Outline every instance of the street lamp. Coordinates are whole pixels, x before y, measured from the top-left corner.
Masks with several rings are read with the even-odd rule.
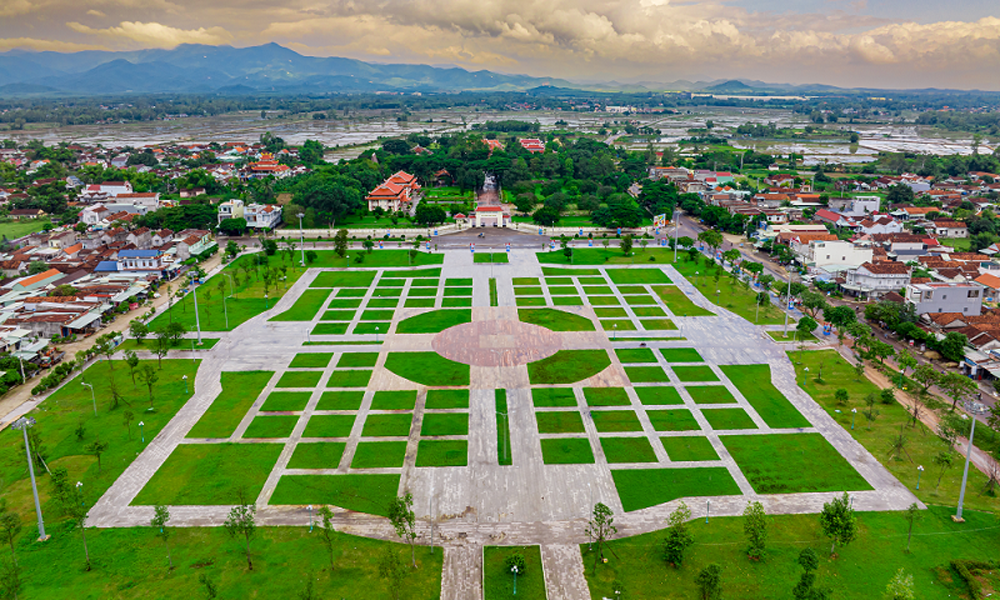
[[[31,455],[27,432],[36,422],[34,418],[30,417],[21,417],[11,425],[12,427],[23,432],[28,465],[37,516],[39,533],[39,541],[46,541],[49,537],[45,532],[43,518],[41,510]]]
[[[265,291],[264,297],[265,301],[265,311],[268,310],[268,295]]]
[[[97,415],[96,398],[94,391],[93,385],[86,382],[81,382],[82,385],[89,387],[92,394],[92,398],[95,417]]]
[[[197,338],[197,342],[199,346],[203,343],[201,338],[200,321],[200,317],[198,309],[197,288],[196,279],[192,278],[189,280],[193,293],[195,314],[196,320]]]
[[[304,249],[304,232],[302,226],[302,220],[305,215],[302,213],[298,213],[297,216],[300,222],[300,241],[301,261],[300,263],[302,267],[305,267]]]
[[[186,374],[182,376],[185,386],[185,395],[189,395],[188,377]]]
[[[785,301],[786,305],[785,310],[785,319],[783,331],[783,338],[787,338],[788,322],[789,320],[790,308],[791,307],[787,306],[791,299],[790,291],[791,287],[792,279],[791,271],[786,270],[788,277],[788,284]]]
[[[696,271],[695,276],[695,282],[696,288],[698,285],[698,276],[700,272],[698,271]]]
[[[312,533],[313,529],[313,506],[308,504],[307,508],[309,512],[310,525],[309,526],[309,532]]]
[[[614,324],[613,327],[613,341],[616,341],[617,325],[618,324]]]
[[[144,422],[140,421],[138,425],[140,432],[141,438],[141,442],[144,443],[144,429],[143,431]]]
[[[916,490],[919,490],[920,486],[920,477],[923,471],[924,471],[924,467],[920,464],[917,468],[918,474],[916,486]]]
[[[706,525],[709,521],[710,507],[710,500],[706,500]]]
[[[965,522],[962,517],[964,497],[967,481],[971,451],[973,444],[976,416],[984,413],[988,410],[986,406],[977,402],[967,402],[965,406],[966,411],[972,415],[972,422],[967,450],[966,462],[964,468],[959,500],[956,515],[952,517],[955,522]],[[967,419],[968,415],[962,415],[963,419]]]
[[[380,329],[377,325],[375,328],[376,338],[376,342],[380,341],[379,340],[379,331]]]
[[[855,420],[857,412],[857,408],[852,408],[851,413],[852,411],[852,424],[851,429],[854,430],[855,424]]]
[[[512,565],[511,570],[514,576],[513,585],[513,595],[516,595],[516,587],[517,575],[519,571],[518,566],[516,565]]]

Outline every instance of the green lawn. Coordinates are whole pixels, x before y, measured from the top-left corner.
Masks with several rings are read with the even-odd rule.
[[[371,298],[366,305],[366,308],[397,308],[400,300],[396,298]]]
[[[647,415],[655,431],[684,431],[699,430],[700,426],[692,414],[691,411],[685,408],[680,409],[660,410],[647,410]]]
[[[757,427],[747,412],[741,408],[722,408],[718,409],[706,409],[701,412],[713,429],[720,430],[757,429]]]
[[[404,308],[433,308],[435,304],[435,300],[432,298],[409,298],[405,301]]]
[[[668,363],[704,362],[702,358],[696,349],[692,348],[662,348],[660,352]]]
[[[427,386],[468,386],[470,379],[470,369],[468,365],[449,360],[434,352],[389,352],[385,362],[386,369],[408,380]]]
[[[268,395],[260,410],[263,412],[292,412],[304,410],[311,396],[311,392],[300,392],[274,391]]]
[[[311,289],[303,292],[302,294],[288,310],[270,319],[272,321],[310,321],[314,319],[332,292],[329,290],[315,290]]]
[[[50,218],[42,218],[19,220],[10,220],[0,224],[0,236],[8,240],[12,240],[37,232],[41,231],[48,225],[52,224]]]
[[[539,286],[540,284],[539,278],[531,277],[516,277],[511,279],[514,286]]]
[[[664,383],[669,382],[669,378],[663,368],[658,366],[647,366],[643,367],[623,367],[630,381],[634,383],[645,383],[649,382],[658,383]]]
[[[473,284],[473,278],[447,278],[445,281],[445,287],[471,287]]]
[[[264,439],[286,438],[290,436],[299,419],[299,416],[275,415],[259,415],[254,418],[247,428],[243,435],[243,439],[253,439],[257,438]]]
[[[807,492],[857,491],[873,489],[820,433],[756,436],[722,436],[722,442],[758,494],[773,494]],[[782,460],[773,460],[779,456]]]
[[[409,435],[413,417],[412,414],[406,413],[404,414],[369,414],[365,421],[362,436],[367,437],[405,437]]]
[[[645,264],[649,262],[654,262],[661,264],[668,264],[672,261],[673,251],[665,248],[648,248],[644,250],[636,248],[630,256],[625,256],[619,248],[591,248],[574,248],[572,258],[566,257],[561,250],[540,252],[536,253],[539,263],[545,264],[576,265],[618,265]],[[586,274],[599,274],[599,272],[590,272]],[[651,256],[654,260],[650,261]],[[568,271],[571,269],[562,269]],[[589,271],[585,269],[580,271]]]
[[[288,465],[289,469],[336,469],[339,465],[341,458],[346,447],[346,442],[314,442],[312,443],[298,443]]]
[[[626,318],[629,316],[624,308],[605,308],[599,307],[594,309],[595,314],[601,319],[622,318]]]
[[[612,332],[611,337],[615,340],[617,331],[627,331],[636,330],[637,328],[631,320],[626,319],[622,320],[601,320],[600,324],[603,330]]]
[[[303,437],[310,438],[342,438],[349,437],[355,420],[354,415],[312,415],[309,420],[303,433]]]
[[[585,431],[580,413],[576,411],[537,411],[535,415],[537,423],[538,433],[543,434],[578,433],[584,433]]]
[[[425,405],[425,409],[467,409],[469,406],[469,390],[428,390]]]
[[[443,298],[441,304],[442,307],[447,308],[457,308],[472,307],[472,298]]]
[[[215,505],[234,504],[239,501],[238,493],[242,488],[248,498],[256,498],[283,448],[282,444],[227,444],[182,444],[175,449],[132,502],[133,505]]]
[[[316,387],[320,380],[322,373],[317,371],[285,371],[279,380],[275,387],[280,388],[309,388]]]
[[[515,303],[517,307],[528,307],[545,306],[546,302],[544,298],[538,297],[515,297]]]
[[[380,474],[341,474],[336,475],[286,475],[282,476],[271,498],[270,505],[331,505],[350,510],[382,516],[387,516],[390,502],[396,497],[400,479],[400,475]],[[359,448],[374,444],[399,445],[401,442],[361,442]],[[350,591],[346,597],[352,597]]]
[[[635,463],[658,462],[655,453],[646,437],[601,437],[600,441],[606,458],[609,463]]]
[[[941,244],[954,248],[957,252],[970,252],[972,240],[970,236],[969,238],[940,238],[939,240]]]
[[[484,555],[484,600],[505,600],[521,597],[533,600],[543,600],[547,599],[539,546],[487,546],[483,549]],[[525,566],[524,573],[517,576],[517,596],[513,596],[514,586],[513,575],[506,570],[505,562],[508,556],[519,552],[524,558]]]
[[[534,385],[549,384],[572,383],[588,378],[601,372],[610,365],[610,358],[605,350],[598,350],[561,350],[547,358],[528,364],[529,381]]]
[[[637,306],[632,309],[636,316],[641,318],[644,317],[666,317],[667,313],[661,308],[657,306]]]
[[[679,289],[674,286],[658,286],[651,288],[660,298],[671,312],[676,316],[687,317],[714,316],[714,313],[698,306],[686,295]]]
[[[394,279],[439,278],[441,274],[441,267],[436,268],[414,269],[407,270],[387,271],[383,272],[382,279]],[[434,264],[439,264],[443,263],[443,255],[430,255],[437,258]]]
[[[291,368],[326,368],[332,359],[333,353],[311,353],[300,353],[295,355],[289,366]]]
[[[644,469],[612,470],[612,476],[624,510],[628,512],[662,504],[679,498],[709,496],[739,495],[741,490],[725,467],[702,467],[700,468]]]
[[[371,406],[371,410],[413,410],[416,404],[417,390],[394,391],[380,390],[374,394]]]
[[[416,467],[433,467],[466,466],[468,462],[468,442],[464,440],[419,440],[416,461]]]
[[[394,311],[390,310],[375,310],[367,309],[361,312],[360,321],[390,321],[394,315]],[[386,328],[381,331],[387,331],[387,326]]]
[[[552,297],[552,304],[555,306],[583,306],[584,304],[582,299],[578,297],[574,296],[561,296],[557,297]]]
[[[690,386],[685,388],[696,404],[733,404],[737,402],[736,398],[732,395],[726,387],[722,385],[715,385],[709,386]]]
[[[676,388],[667,386],[641,386],[633,388],[637,395],[640,401],[644,405],[678,405],[684,403]]]
[[[506,393],[505,389],[494,389],[495,403],[494,402],[495,412],[495,419],[497,435],[497,457],[499,466],[508,466],[512,465],[513,459],[510,447],[510,434],[509,417]]]
[[[660,268],[646,268],[624,269],[608,269],[607,274],[611,281],[618,285],[627,284],[667,284],[671,283],[669,278]]]
[[[583,390],[588,406],[626,406],[632,404],[624,388],[584,388]]]
[[[378,359],[379,353],[375,352],[348,352],[341,355],[336,365],[337,368],[357,368],[374,367]]]
[[[572,388],[532,388],[531,392],[532,394],[533,405],[537,408],[554,407],[573,407],[578,406],[578,404]]]
[[[429,436],[468,435],[469,431],[469,418],[467,413],[426,413],[423,418],[420,435]]]
[[[353,459],[351,463],[351,468],[359,469],[368,468],[398,468],[403,466],[406,451],[407,441],[365,441],[359,442]],[[395,496],[395,490],[392,495]]]
[[[744,286],[724,272],[716,282],[713,274],[709,275],[709,269],[701,259],[697,263],[682,260],[674,265],[689,282],[693,283],[708,300],[731,311],[749,321],[760,325],[777,324],[783,323],[785,316],[777,307],[769,303],[760,307],[758,316],[755,301],[757,292],[756,288]],[[695,277],[696,271],[700,271],[700,275]]]
[[[454,297],[463,296],[472,297],[473,291],[471,287],[464,287],[462,288],[445,288],[444,293],[444,297]]]
[[[416,334],[437,333],[454,326],[471,322],[472,318],[471,309],[451,309],[449,310],[436,310],[427,312],[402,320],[397,324],[396,333],[403,334]]]
[[[656,303],[652,296],[646,294],[641,295],[637,295],[623,296],[626,303],[630,306],[656,305]]]
[[[772,383],[769,364],[758,365],[724,365],[720,367],[726,376],[734,383],[741,393],[770,428],[796,428],[812,426],[809,422]]]
[[[548,291],[550,295],[555,296],[573,296],[577,295],[577,289],[572,286],[557,286],[555,287],[548,287]]]
[[[509,258],[506,252],[488,253],[481,253],[474,253],[474,263],[509,263]]]
[[[340,258],[334,251],[316,250],[318,258],[307,266],[314,268],[345,268],[350,266],[363,268],[378,267],[403,267],[442,264],[444,255],[418,251],[414,258],[410,258],[408,249],[376,249],[369,253],[365,252],[363,262],[359,263],[355,260],[363,252],[358,248],[350,248],[347,254],[347,258]]]
[[[705,436],[670,436],[661,438],[661,443],[671,461],[681,462],[686,461],[710,461],[719,460],[719,456],[712,444]]]
[[[599,276],[602,274],[600,270],[596,269],[588,269],[584,268],[580,269],[576,268],[564,268],[543,266],[542,269],[544,276]],[[559,252],[560,256],[563,253]]]
[[[634,411],[628,410],[602,410],[600,411],[591,411],[590,415],[598,432],[608,433],[642,431],[641,425]]]
[[[311,330],[311,335],[342,335],[347,333],[348,325],[347,323],[319,323]]]
[[[620,302],[616,296],[588,296],[587,299],[590,305],[595,306],[620,306]]]
[[[664,331],[677,330],[678,328],[670,319],[639,319],[639,322],[643,329],[647,331]]]
[[[348,287],[369,288],[374,281],[377,271],[325,271],[319,273],[314,280],[310,287],[317,288],[339,288]]]
[[[634,348],[630,349],[615,349],[616,355],[621,363],[657,363],[656,357],[651,349],[645,348]]]
[[[710,382],[719,381],[718,377],[710,367],[706,366],[672,366],[671,369],[681,382]]]
[[[372,375],[372,370],[367,370],[358,369],[356,370],[339,370],[332,372],[327,383],[327,388],[358,387],[367,387]]]
[[[182,338],[174,342],[170,347],[182,351],[205,351],[210,350],[221,340],[218,338],[206,338],[202,337],[202,345],[198,346],[196,338]],[[140,340],[130,339],[126,339],[116,347],[116,352],[137,351],[148,351],[153,352],[155,348],[155,342],[152,340],[143,340],[140,344]]]
[[[329,301],[328,307],[331,309],[355,309],[360,307],[362,300],[357,298],[349,298],[343,299],[339,298],[335,298]]]
[[[584,286],[583,289],[584,293],[588,295],[610,295],[614,293],[610,286],[602,285],[596,286]]]
[[[589,440],[585,438],[561,438],[557,439],[540,439],[543,459],[544,464],[593,464],[595,461]]]
[[[315,410],[358,410],[363,402],[364,391],[334,391],[332,392],[324,392],[321,396]]]
[[[226,438],[232,435],[246,413],[266,386],[273,375],[271,371],[247,371],[243,372],[223,372],[221,376],[222,392],[217,396],[208,409],[186,436],[190,438]]]

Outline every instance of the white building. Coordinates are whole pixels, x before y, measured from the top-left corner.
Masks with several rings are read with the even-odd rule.
[[[246,206],[244,212],[244,217],[247,221],[248,227],[256,229],[272,229],[278,226],[282,221],[282,206],[273,204],[258,204],[254,203]]]
[[[231,199],[220,204],[218,212],[218,223],[221,224],[223,220],[234,218],[246,218],[244,204],[243,200],[237,199]]]
[[[856,268],[863,264],[872,260],[873,250],[869,247],[859,247],[848,241],[835,240],[837,241],[814,241],[810,243],[804,257],[804,262],[810,269],[821,270],[830,273],[836,273]]]
[[[846,281],[842,286],[846,291],[862,296],[880,295],[892,291],[898,292],[910,284],[910,269],[905,263],[890,261],[883,261],[875,263],[866,262],[854,269],[849,269],[846,273]]]

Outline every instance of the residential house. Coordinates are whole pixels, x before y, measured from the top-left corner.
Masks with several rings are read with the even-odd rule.
[[[244,217],[247,221],[248,227],[255,229],[273,229],[282,223],[282,217],[283,209],[280,205],[272,204],[259,204],[253,203],[245,207]]]
[[[27,208],[25,209],[13,209],[9,211],[8,215],[11,219],[18,220],[34,220],[43,217],[47,214],[44,210],[35,208]]]
[[[851,241],[831,240],[813,240],[809,244],[802,257],[806,266],[813,272],[823,272],[834,274],[856,268],[862,264],[872,261],[873,252],[870,247],[855,246]]]
[[[847,270],[844,283],[840,286],[850,294],[865,297],[879,296],[906,288],[910,283],[911,269],[903,263],[891,261],[865,262],[856,268]]]
[[[906,297],[908,302],[913,305],[917,314],[951,312],[966,315],[980,315],[983,297],[983,286],[974,282],[950,283],[922,283],[916,284],[911,282],[906,288]]]
[[[147,248],[151,245],[152,239],[152,233],[150,229],[146,227],[142,227],[137,229],[136,229],[129,232],[126,238],[127,242],[132,244],[141,249]]]
[[[902,223],[887,215],[873,215],[856,223],[856,230],[866,235],[879,234],[900,233],[904,229]]]
[[[87,207],[82,210],[79,215],[79,220],[89,226],[93,226],[104,221],[111,212],[107,207],[101,204],[95,204]]]
[[[379,208],[387,212],[393,212],[408,208],[411,201],[420,188],[415,176],[402,171],[399,171],[377,187],[366,197],[370,211]]]
[[[209,231],[188,229],[178,232],[175,236],[175,245],[178,259],[182,261],[194,256],[200,255],[209,250],[215,245],[214,241]]]
[[[930,228],[936,236],[947,238],[967,238],[969,235],[967,226],[964,222],[944,219],[939,219],[932,222],[934,224]]]
[[[532,138],[530,139],[520,139],[519,142],[522,148],[532,153],[543,153],[545,150],[545,143],[541,140]]]
[[[237,199],[232,199],[227,201],[220,203],[218,209],[218,224],[221,224],[223,220],[234,218],[246,218],[244,204],[243,200]]]

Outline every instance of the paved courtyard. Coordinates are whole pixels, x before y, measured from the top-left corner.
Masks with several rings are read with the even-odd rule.
[[[478,598],[483,544],[540,544],[549,598],[589,598],[577,544],[585,542],[584,521],[596,501],[613,509],[621,536],[657,530],[683,497],[696,516],[741,514],[749,499],[761,500],[769,513],[817,513],[836,491],[849,491],[858,510],[901,510],[918,500],[796,385],[794,369],[783,348],[750,323],[709,302],[672,267],[547,267],[539,264],[533,251],[514,250],[505,264],[474,263],[471,251],[447,250],[443,267],[351,270],[370,275],[344,280],[334,270],[310,269],[272,309],[222,337],[213,350],[202,353],[193,397],[91,510],[88,524],[109,527],[148,525],[155,503],[171,504],[172,524],[220,526],[234,500],[190,475],[192,457],[211,456],[227,476],[241,479],[255,494],[259,519],[266,524],[308,525],[307,504],[334,504],[342,531],[393,539],[386,521],[370,515],[382,501],[406,490],[413,493],[423,542],[444,545],[443,595],[447,598]],[[560,372],[580,372],[580,380],[559,381]],[[491,306],[491,278],[495,280],[495,306]]]

